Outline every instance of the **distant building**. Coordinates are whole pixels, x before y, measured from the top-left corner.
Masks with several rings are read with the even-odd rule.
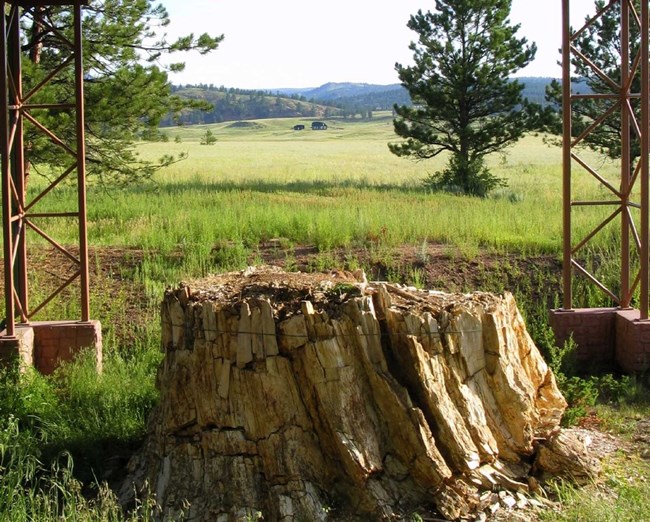
[[[304,130],[306,125],[300,124],[293,126],[293,130],[296,131]]]
[[[328,127],[326,123],[317,121],[313,122],[312,121],[311,128],[313,130],[327,130]]]

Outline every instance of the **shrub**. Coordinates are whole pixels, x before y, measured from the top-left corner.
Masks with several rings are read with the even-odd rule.
[[[638,388],[635,379],[629,376],[616,376],[610,373],[601,375],[579,376],[575,354],[577,346],[571,337],[560,347],[554,342],[550,342],[546,345],[549,358],[549,365],[555,374],[558,385],[568,403],[568,407],[563,418],[563,424],[567,426],[574,425],[589,413],[590,409],[600,403],[605,403],[617,405],[634,401],[638,398]]]
[[[430,174],[423,182],[424,186],[433,191],[441,191],[480,197],[485,197],[493,190],[499,187],[506,187],[507,183],[504,179],[499,178],[492,174],[486,166],[482,158],[476,159],[472,161],[465,161],[461,156],[452,156],[448,163],[447,168],[434,174]]]

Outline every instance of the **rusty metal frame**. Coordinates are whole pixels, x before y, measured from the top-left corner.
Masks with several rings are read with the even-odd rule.
[[[0,106],[0,150],[1,156],[5,302],[6,312],[6,337],[14,337],[17,317],[23,324],[28,322],[66,288],[79,278],[82,323],[89,321],[89,281],[86,198],[85,138],[82,30],[82,6],[88,5],[88,0],[0,0]],[[71,56],[65,59],[28,92],[24,93],[22,83],[20,16],[32,13],[35,7],[67,6],[73,10],[74,37],[72,42],[44,20],[44,33],[55,35],[70,48]],[[77,266],[74,274],[57,287],[40,303],[32,307],[28,291],[27,236],[28,229],[42,237]],[[72,164],[37,195],[28,202],[26,188],[24,125],[27,121],[70,155]],[[74,67],[75,103],[30,104],[30,99],[68,67]],[[77,209],[62,213],[34,212],[33,207],[51,192],[66,178],[71,178],[76,171]],[[79,254],[75,254],[51,237],[33,220],[72,216],[78,220]],[[36,111],[52,108],[74,110],[76,123],[74,143],[67,143],[39,122]]]
[[[648,129],[650,128],[649,87],[650,77],[648,47],[648,0],[642,0],[640,13],[636,12],[633,0],[611,0],[577,31],[572,31],[570,24],[570,0],[562,0],[563,37],[562,41],[563,141],[563,309],[570,310],[573,306],[573,273],[577,272],[586,277],[621,308],[629,308],[634,294],[639,289],[640,319],[648,320],[649,200],[649,160],[650,142]],[[573,45],[576,39],[610,9],[620,9],[621,59],[620,83],[613,80],[592,61]],[[576,147],[607,118],[616,113],[620,115],[621,128],[630,130],[621,132],[620,188],[616,188],[576,152]],[[620,289],[617,293],[608,288],[576,260],[576,254],[616,218],[620,219]],[[571,87],[572,60],[578,60],[590,67],[612,90],[611,94],[573,94]],[[589,98],[611,100],[611,104],[579,137],[572,136],[573,102]],[[613,198],[607,201],[574,201],[572,193],[572,168],[574,164],[584,173],[596,179]],[[595,205],[610,205],[614,210],[583,238],[573,238],[573,216],[575,208]],[[631,56],[631,23],[639,26],[640,44],[638,54]],[[633,144],[632,132],[640,143],[640,158],[631,176],[631,148]],[[639,272],[632,277],[630,252],[635,249],[639,255]],[[631,92],[632,79],[640,73],[641,92]],[[632,214],[632,210],[640,210],[640,231],[636,227]],[[632,192],[640,185],[640,202],[632,201]],[[633,99],[640,105],[640,122],[634,112]]]

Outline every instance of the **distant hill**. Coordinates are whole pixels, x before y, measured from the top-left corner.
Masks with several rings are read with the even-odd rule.
[[[315,88],[301,89],[274,89],[271,91],[283,94],[299,94],[308,99],[312,99],[322,101],[333,101],[372,94],[401,90],[402,88],[400,84],[379,85],[363,83],[337,83],[331,82]]]
[[[408,106],[411,102],[407,91],[399,84],[380,85],[363,83],[335,83],[331,82],[315,88],[301,89],[276,89],[272,91],[282,94],[299,94],[308,99],[337,106],[349,116],[354,116],[358,114],[367,116],[368,111],[385,110],[391,110],[395,104]]]
[[[283,94],[299,94],[311,100],[333,103],[343,108],[361,104],[374,109],[390,109],[394,104],[403,105],[410,105],[410,98],[407,91],[399,84],[380,85],[361,83],[327,83],[319,87],[298,89],[275,89],[271,91]],[[545,105],[545,88],[554,79],[549,77],[521,77],[516,79],[525,85],[523,96],[532,102]]]
[[[547,105],[545,98],[545,88],[555,79],[550,77],[520,77],[515,79],[525,85],[522,96],[532,103],[537,103],[543,106]]]
[[[222,87],[217,87],[210,85],[188,85],[184,86],[174,86],[172,90],[174,95],[203,104],[207,109],[186,109],[176,121],[170,114],[160,125],[165,126],[180,124],[187,125],[217,123],[228,121],[289,117],[326,118],[340,115],[342,111],[336,107],[308,100],[304,97],[296,94],[289,96],[262,91],[256,91]]]
[[[256,119],[284,117],[327,118],[337,116],[348,118],[360,117],[371,118],[373,111],[392,109],[394,105],[410,105],[411,101],[407,90],[399,84],[380,85],[361,83],[338,83],[330,82],[319,87],[309,88],[285,88],[260,91],[255,91],[205,85],[173,86],[173,93],[178,96],[202,102],[212,107],[206,111],[195,109],[186,111],[181,115],[180,124],[199,124]],[[545,88],[554,78],[536,77],[522,77],[516,79],[525,85],[523,94],[529,101],[545,105]],[[163,122],[163,126],[176,124],[170,116]]]

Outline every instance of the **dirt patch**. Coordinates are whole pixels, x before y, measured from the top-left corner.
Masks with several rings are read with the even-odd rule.
[[[638,421],[635,431],[632,437],[632,442],[636,450],[643,459],[650,461],[650,417],[642,420]]]
[[[152,309],[146,298],[144,285],[134,277],[146,254],[143,250],[126,248],[113,248],[100,247],[89,249],[89,267],[91,312],[94,319],[99,319],[103,322],[104,338],[113,334],[119,343],[131,344],[139,330],[152,320]],[[58,250],[48,247],[43,247],[29,251],[27,260],[30,294],[30,309],[34,309],[68,280],[78,271],[78,265]],[[78,276],[70,285],[66,287],[40,312],[34,316],[32,320],[59,319],[78,319],[76,315],[70,316],[64,311],[69,309],[70,303],[79,303],[80,295]],[[78,248],[68,248],[72,256],[78,257]],[[4,297],[4,278],[0,283],[0,296]]]
[[[335,249],[322,253],[313,245],[288,246],[282,239],[274,239],[260,244],[249,260],[251,264],[260,259],[266,264],[289,270],[308,272],[334,268],[351,272],[362,266],[370,281],[389,281],[452,293],[481,291],[500,293],[507,291],[524,296],[534,302],[545,302],[550,309],[554,306],[553,298],[561,293],[561,262],[555,255],[540,255],[528,256],[480,251],[467,254],[450,245],[432,244],[421,247],[408,245],[388,248],[375,245],[368,248],[346,249]]]
[[[481,252],[469,256],[450,246],[431,244],[424,247],[406,246],[387,248],[373,242],[369,248],[339,249],[323,252],[310,245],[289,245],[287,241],[275,239],[260,244],[249,258],[250,265],[262,263],[292,272],[327,272],[342,283],[358,280],[355,270],[362,267],[370,281],[388,281],[454,293],[480,290],[498,293],[509,291],[535,299],[546,299],[559,293],[561,266],[554,256],[522,256]],[[112,327],[126,340],[132,337],[130,333],[154,319],[152,314],[157,313],[157,299],[153,303],[147,298],[144,285],[136,275],[145,257],[156,254],[138,249],[114,247],[92,247],[89,252],[89,262],[92,308],[105,327]],[[47,247],[31,250],[28,259],[30,270],[30,288],[53,289],[72,276],[77,269],[73,262],[55,249]],[[51,310],[78,299],[78,283],[74,282],[45,311]],[[70,248],[71,253],[76,256],[76,249]],[[120,311],[114,310],[119,301]],[[2,280],[0,288],[4,292]]]

